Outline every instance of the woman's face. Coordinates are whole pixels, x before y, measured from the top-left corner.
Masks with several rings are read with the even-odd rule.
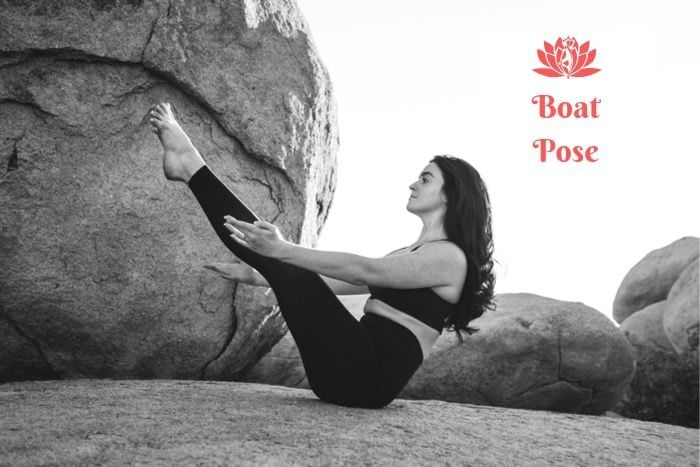
[[[417,181],[410,185],[411,194],[406,207],[409,212],[415,213],[428,212],[445,208],[445,197],[442,191],[444,182],[441,171],[435,163],[429,163],[421,172]]]

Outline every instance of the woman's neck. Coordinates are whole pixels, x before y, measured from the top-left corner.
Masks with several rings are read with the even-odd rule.
[[[442,221],[438,223],[433,223],[432,225],[424,222],[423,228],[415,244],[423,243],[432,241],[441,240],[447,239],[447,234],[444,228]]]

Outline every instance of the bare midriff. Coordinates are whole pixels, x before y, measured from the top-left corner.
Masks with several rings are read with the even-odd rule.
[[[440,335],[438,331],[417,319],[387,304],[380,300],[370,298],[366,303],[364,309],[364,313],[373,313],[382,316],[403,326],[413,333],[416,337],[420,345],[423,355],[423,361],[427,358],[434,344]]]

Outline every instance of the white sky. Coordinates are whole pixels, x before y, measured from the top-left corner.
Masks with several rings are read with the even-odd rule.
[[[583,302],[610,317],[615,293],[626,273],[646,254],[684,236],[700,234],[698,173],[700,106],[700,1],[673,1],[660,2],[482,1],[480,6],[457,0],[356,0],[350,1],[296,0],[310,26],[315,43],[331,77],[338,106],[340,132],[339,179],[335,199],[317,248],[378,257],[416,241],[421,229],[420,219],[405,210],[410,185],[434,154],[451,154],[467,160],[481,173],[491,194],[497,279],[496,293],[527,292],[563,300]],[[593,66],[603,70],[587,78],[547,78],[530,71],[539,66],[536,50],[543,44],[570,35],[598,50]],[[598,120],[540,119],[531,100],[535,94],[550,94],[559,100],[586,101],[600,97]],[[538,138],[552,138],[559,144],[600,146],[597,163],[541,163],[531,142]]]

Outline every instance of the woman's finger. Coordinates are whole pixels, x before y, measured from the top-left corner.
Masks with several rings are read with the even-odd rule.
[[[259,228],[251,224],[231,217],[226,221],[233,227],[245,233],[252,233],[254,232]]]
[[[241,239],[245,239],[246,238],[246,234],[237,229],[233,227],[231,227],[231,229],[232,235],[233,235]]]
[[[230,235],[230,236],[233,240],[246,247],[247,248],[252,249],[248,243],[244,240],[235,236],[235,234]]]
[[[232,233],[236,233],[237,232],[240,234],[242,234],[242,232],[231,224],[230,222],[225,222],[224,225],[227,230]]]
[[[245,238],[246,234],[240,230],[229,223],[224,223],[225,228],[230,232],[232,237]]]
[[[204,267],[203,268],[219,273],[223,272],[221,268],[215,264],[206,264],[202,266]]]
[[[255,235],[251,232],[245,233],[235,227],[234,227],[230,224],[226,223],[224,224],[225,228],[232,234],[230,235],[232,238],[241,239],[246,239],[250,237],[251,235]]]
[[[264,221],[255,221],[254,225],[259,228],[268,231],[274,231],[276,227],[272,224],[268,222]]]
[[[218,274],[219,276],[228,280],[237,280],[236,276],[231,272],[233,271],[228,271],[215,265],[204,265],[203,267],[212,271]]]

